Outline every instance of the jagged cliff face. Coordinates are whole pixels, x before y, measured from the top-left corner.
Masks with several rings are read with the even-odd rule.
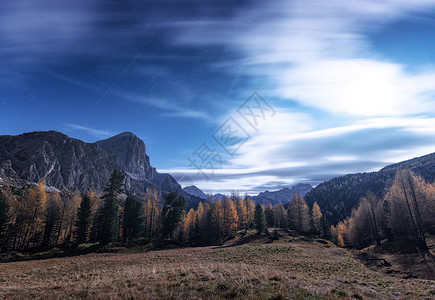
[[[45,179],[48,186],[52,186],[61,189],[72,189],[77,188],[84,191],[91,189],[102,190],[113,169],[117,168],[116,157],[97,145],[93,144],[89,144],[75,139],[70,138],[61,133],[53,131],[48,132],[37,132],[27,133],[16,136],[0,136],[0,176],[15,182],[25,181],[32,182],[36,182],[41,179]]]
[[[150,165],[149,157],[146,153],[146,148],[144,142],[135,135],[129,132],[125,132],[105,140],[96,142],[96,144],[111,153],[115,155],[118,166],[126,172],[130,177],[134,177],[138,180],[146,180],[144,179],[152,180],[153,175],[153,171]]]
[[[125,170],[126,176],[125,188],[130,192],[140,195],[145,193],[148,188],[155,188],[159,190],[163,197],[170,192],[182,192],[181,187],[175,179],[169,174],[159,174],[150,164],[144,142],[132,133],[126,132],[105,140],[91,144],[71,138],[59,132],[51,131],[47,132],[35,132],[14,136],[0,136],[0,179],[5,182],[10,182],[20,185],[45,179],[47,185],[61,190],[70,189],[78,189],[83,192],[93,189],[98,192],[103,190],[113,169]]]

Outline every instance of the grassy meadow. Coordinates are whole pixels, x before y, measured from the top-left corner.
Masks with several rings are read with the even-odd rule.
[[[435,299],[435,281],[389,275],[372,267],[365,266],[348,251],[337,247],[329,242],[321,241],[308,241],[304,238],[284,237],[274,241],[250,233],[242,239],[238,238],[218,247],[183,248],[133,253],[116,253],[90,254],[72,257],[4,263],[0,264],[0,299],[7,299],[341,299]]]

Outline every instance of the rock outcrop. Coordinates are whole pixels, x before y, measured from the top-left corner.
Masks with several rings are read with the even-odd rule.
[[[153,174],[153,170],[150,164],[149,158],[146,152],[146,148],[144,142],[134,134],[129,132],[124,132],[108,139],[96,142],[96,144],[106,150],[110,153],[115,155],[118,166],[131,176],[138,180],[152,180]]]
[[[82,141],[71,138],[61,133],[55,131],[39,132],[26,133],[16,136],[0,136],[0,177],[19,183],[22,182],[37,182],[42,179],[45,179],[47,185],[61,189],[78,189],[84,191],[91,189],[99,191],[103,189],[113,169],[118,167],[115,156],[95,144],[89,144]]]
[[[67,136],[59,132],[54,131],[25,133],[17,136],[0,136],[0,178],[4,181],[20,185],[35,183],[42,179],[46,181],[47,186],[62,190],[80,189],[83,193],[92,189],[98,192],[103,190],[113,169],[123,170],[126,176],[125,187],[127,191],[140,196],[144,194],[148,188],[156,188],[164,198],[170,192],[180,193],[188,198],[191,196],[183,192],[181,187],[175,179],[169,174],[160,174],[151,166],[144,142],[135,135],[129,132],[122,133],[111,138],[93,143],[87,143]]]

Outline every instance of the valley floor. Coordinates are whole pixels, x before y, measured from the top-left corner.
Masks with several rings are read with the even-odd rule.
[[[234,242],[222,247],[187,248],[123,254],[92,254],[74,257],[31,261],[4,263],[0,264],[0,298],[5,299],[176,299],[336,299],[435,299],[435,281],[418,279],[405,279],[394,277],[369,269],[347,251],[339,248],[330,243],[324,244],[289,238],[282,238],[272,243],[265,238],[254,238],[248,243],[240,245]]]

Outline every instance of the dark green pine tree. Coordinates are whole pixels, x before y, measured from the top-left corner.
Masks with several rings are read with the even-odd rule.
[[[102,198],[104,202],[103,206],[100,212],[98,223],[98,238],[101,245],[106,245],[114,241],[118,238],[119,234],[119,218],[118,214],[119,206],[119,196],[123,191],[124,180],[124,176],[122,172],[118,170],[114,170],[111,175],[108,185],[104,191],[105,193]]]
[[[275,223],[273,209],[271,205],[268,205],[265,210],[265,214],[268,228],[269,227],[273,227]]]
[[[258,234],[264,233],[268,234],[268,231],[266,217],[264,212],[262,208],[258,203],[255,207],[254,218],[254,227],[257,231]]]
[[[162,212],[162,228],[163,238],[172,238],[173,233],[180,223],[182,214],[185,210],[187,204],[185,199],[181,196],[175,193],[170,193],[167,197]]]
[[[133,196],[129,195],[126,200],[124,206],[123,232],[123,236],[127,241],[132,238],[136,238],[140,236],[144,230],[145,221],[144,216],[144,211],[142,203],[140,200]]]
[[[1,192],[0,193],[0,239],[3,237],[5,226],[8,220],[8,206],[6,202],[3,198]]]
[[[77,212],[77,220],[75,224],[76,229],[75,230],[75,236],[78,243],[82,243],[86,242],[89,228],[91,211],[91,201],[88,195],[84,195],[82,200]]]
[[[58,205],[55,201],[51,200],[48,203],[46,211],[45,222],[45,226],[42,245],[45,247],[50,246],[57,243],[57,241],[53,241],[53,240],[58,228],[60,219],[60,209]]]
[[[331,228],[326,219],[325,216],[321,216],[323,217],[320,220],[320,226],[321,236],[322,238],[330,240],[332,236],[331,232]]]

